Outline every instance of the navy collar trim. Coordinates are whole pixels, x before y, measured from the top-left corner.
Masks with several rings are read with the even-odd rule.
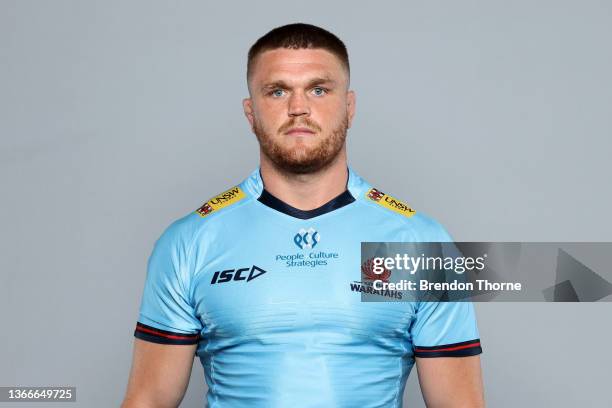
[[[301,219],[309,219],[338,209],[355,201],[355,199],[348,189],[328,202],[317,208],[310,210],[301,210],[289,205],[271,194],[264,188],[258,200],[263,204],[269,207],[293,217]]]

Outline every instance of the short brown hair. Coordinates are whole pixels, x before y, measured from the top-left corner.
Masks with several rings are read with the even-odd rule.
[[[322,28],[310,24],[302,23],[294,23],[275,28],[257,40],[251,47],[248,53],[247,70],[247,82],[250,80],[252,73],[255,60],[257,56],[266,51],[280,48],[297,49],[302,49],[315,48],[324,49],[335,55],[341,62],[350,77],[350,68],[348,54],[345,44],[334,34]]]

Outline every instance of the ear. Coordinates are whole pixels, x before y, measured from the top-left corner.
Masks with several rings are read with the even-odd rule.
[[[356,96],[354,91],[350,89],[347,93],[347,102],[348,124],[348,128],[350,128],[352,124],[352,122],[355,112]]]
[[[251,98],[244,98],[242,102],[244,113],[246,117],[249,122],[251,129],[253,129],[254,119],[253,107],[252,105],[253,103]]]

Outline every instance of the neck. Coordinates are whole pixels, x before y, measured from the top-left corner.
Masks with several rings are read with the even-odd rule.
[[[292,174],[279,169],[268,159],[262,153],[260,167],[261,175],[265,189],[274,196],[289,205],[301,210],[311,210],[319,207],[346,191],[348,178],[346,152],[344,148],[329,166],[314,173],[306,174]]]

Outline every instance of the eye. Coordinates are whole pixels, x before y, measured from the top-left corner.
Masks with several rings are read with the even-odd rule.
[[[283,94],[284,90],[280,89],[275,89],[269,93],[271,96],[276,97],[281,97]]]
[[[325,88],[320,87],[317,87],[313,88],[313,91],[316,96],[321,96],[328,92],[327,91]]]

